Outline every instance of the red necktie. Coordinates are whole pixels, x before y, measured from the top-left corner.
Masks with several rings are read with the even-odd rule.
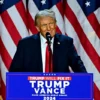
[[[50,47],[47,43],[46,52],[46,56],[45,60],[46,58],[45,67],[45,72],[53,72],[53,70],[52,65],[53,67],[52,58],[52,52]]]

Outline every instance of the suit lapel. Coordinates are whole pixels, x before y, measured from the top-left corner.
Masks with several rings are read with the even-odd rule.
[[[52,70],[56,71],[58,69],[55,67],[59,66],[57,65],[59,60],[58,58],[60,57],[58,57],[60,54],[61,41],[60,40],[59,34],[56,34],[54,38],[53,53],[53,67],[54,69]]]
[[[43,72],[42,59],[41,48],[40,35],[39,34],[41,33],[38,33],[35,38],[36,40],[36,45],[37,43],[36,47],[37,59],[38,59],[37,63],[38,65],[38,69],[37,70],[41,72]]]

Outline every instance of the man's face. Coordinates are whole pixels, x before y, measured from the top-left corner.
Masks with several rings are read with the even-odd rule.
[[[44,17],[42,17],[38,19],[38,23],[37,27],[38,31],[42,34],[43,37],[46,37],[46,33],[49,32],[51,35],[51,37],[55,37],[54,36],[56,32],[56,22],[52,17],[46,16]]]

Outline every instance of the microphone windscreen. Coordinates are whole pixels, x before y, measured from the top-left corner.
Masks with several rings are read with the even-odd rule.
[[[52,38],[50,33],[48,31],[46,34],[46,37],[48,44],[51,44],[51,40]]]
[[[47,40],[50,39],[51,41],[52,38],[50,33],[48,31],[46,34],[46,38]]]

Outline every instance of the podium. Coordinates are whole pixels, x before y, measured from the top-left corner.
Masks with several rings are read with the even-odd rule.
[[[6,96],[7,100],[22,100],[20,99],[27,100],[93,100],[93,74],[91,73],[22,73],[15,73],[11,72],[6,74],[7,79],[6,80]]]

